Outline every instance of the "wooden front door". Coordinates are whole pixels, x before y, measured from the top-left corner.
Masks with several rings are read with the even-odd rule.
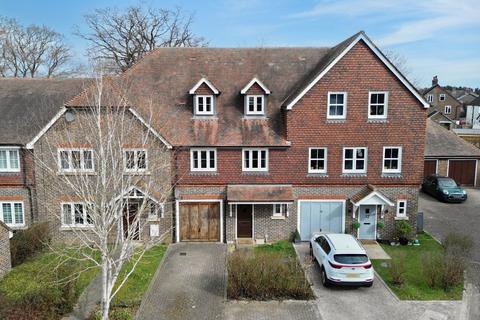
[[[237,205],[237,238],[253,238],[252,230],[253,224],[253,217],[252,212],[253,208],[252,205]]]
[[[180,204],[180,241],[220,241],[220,205],[218,202],[208,203],[203,202],[199,203],[195,202],[186,202]]]
[[[459,184],[467,186],[474,186],[475,180],[475,174],[476,160],[450,160],[449,165],[448,176],[452,178]]]
[[[436,173],[437,169],[437,160],[425,160],[424,163],[424,177],[426,177]]]
[[[123,214],[123,227],[124,237],[127,238],[129,232],[133,232],[132,237],[133,240],[139,240],[139,225],[138,221],[135,221],[135,218],[138,211],[139,205],[139,203],[135,202],[128,202],[128,203],[124,205]],[[135,224],[136,225],[132,228],[133,224]]]

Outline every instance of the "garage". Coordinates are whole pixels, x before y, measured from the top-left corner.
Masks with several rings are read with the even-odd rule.
[[[220,206],[220,202],[181,202],[179,206],[179,217],[180,241],[220,241],[220,231],[221,227]]]
[[[437,173],[437,160],[425,160],[424,163],[424,176],[426,177]]]
[[[448,165],[448,176],[452,178],[459,184],[466,186],[474,186],[475,182],[476,170],[476,160],[449,160]]]
[[[324,232],[328,232],[343,233],[344,225],[344,201],[312,200],[299,200],[299,231],[302,241],[308,241],[310,238],[312,233],[321,231]]]

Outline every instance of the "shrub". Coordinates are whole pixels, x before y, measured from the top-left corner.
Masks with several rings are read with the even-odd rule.
[[[356,230],[357,229],[360,227],[360,224],[358,220],[354,220],[352,223],[352,228]]]
[[[444,247],[447,254],[452,254],[456,256],[461,259],[467,259],[469,256],[473,248],[473,240],[471,236],[466,234],[456,233],[449,233],[445,238],[442,243]]]
[[[396,224],[396,230],[400,238],[401,237],[409,239],[410,236],[412,231],[412,227],[411,224],[404,220],[398,220]]]
[[[295,257],[285,255],[281,253],[273,252],[260,252],[256,253],[240,251],[236,251],[229,256],[227,265],[229,278],[228,285],[228,294],[229,298],[236,299],[242,298],[259,300],[278,299],[312,299],[313,295],[308,282],[305,278],[303,270]]]
[[[50,237],[47,223],[43,223],[39,224],[36,224],[25,230],[16,231],[14,235],[10,241],[11,252],[12,266],[16,266],[22,263],[30,257],[36,253],[44,249],[50,241]]]
[[[404,284],[405,280],[405,276],[406,270],[405,263],[406,257],[405,253],[400,253],[396,259],[394,259],[390,260],[389,265],[389,272],[391,279],[392,283],[397,286],[400,286]]]
[[[383,229],[385,226],[385,224],[383,220],[379,220],[377,223],[377,228],[379,229]]]
[[[443,253],[428,254],[424,257],[422,266],[423,270],[423,276],[425,277],[427,284],[430,288],[441,288],[447,291],[453,287],[462,283],[464,273],[466,266],[464,259],[460,259],[455,255],[451,254]]]
[[[443,258],[441,253],[426,253],[422,259],[422,271],[426,281],[427,285],[432,288],[438,287],[441,281],[441,273],[444,273],[440,270],[443,268]]]

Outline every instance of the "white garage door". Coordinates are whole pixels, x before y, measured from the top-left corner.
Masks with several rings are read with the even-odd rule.
[[[344,214],[343,209],[343,202],[339,201],[337,202],[301,201],[300,204],[300,231],[301,240],[305,241],[309,240],[313,232],[328,232],[343,233],[343,218]]]

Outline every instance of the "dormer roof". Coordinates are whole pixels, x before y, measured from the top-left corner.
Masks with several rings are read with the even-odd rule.
[[[265,94],[269,95],[271,92],[258,78],[254,77],[240,92],[242,94],[246,94],[248,91],[255,83],[262,88],[262,89],[265,93]]]
[[[216,95],[220,94],[220,92],[209,80],[204,77],[202,77],[194,86],[189,92],[189,94],[196,94],[197,89],[203,84],[207,85],[214,94]]]

